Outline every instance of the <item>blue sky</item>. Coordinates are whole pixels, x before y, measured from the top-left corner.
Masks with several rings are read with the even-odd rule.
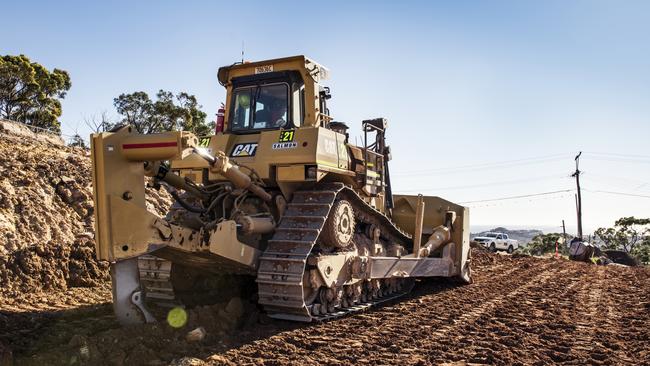
[[[567,190],[575,186],[569,175],[574,168],[573,155],[583,149],[584,220],[587,229],[608,225],[621,216],[650,216],[650,198],[598,192],[609,191],[650,197],[650,41],[650,1],[414,1],[410,2],[348,1],[317,3],[278,1],[221,2],[211,1],[166,1],[58,2],[8,1],[2,6],[5,15],[0,32],[0,54],[25,54],[49,68],[59,67],[70,72],[73,86],[63,103],[63,134],[89,133],[82,120],[104,112],[117,119],[111,100],[122,92],[168,90],[194,93],[212,119],[225,93],[216,80],[216,68],[239,60],[243,41],[247,61],[301,54],[307,55],[331,69],[331,114],[350,125],[353,137],[363,119],[381,116],[389,118],[388,138],[393,150],[392,169],[396,191],[436,195],[463,202]],[[469,203],[473,225],[558,226],[564,218],[570,227],[575,226],[573,191],[492,202]]]

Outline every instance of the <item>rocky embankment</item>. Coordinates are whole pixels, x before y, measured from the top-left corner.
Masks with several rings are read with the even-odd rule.
[[[59,138],[48,135],[37,135],[22,126],[3,121],[0,125],[0,292],[7,295],[44,290],[64,290],[70,287],[88,287],[97,286],[108,278],[108,264],[96,260],[94,253],[94,225],[92,191],[92,173],[89,153],[86,149],[66,147]],[[163,215],[171,201],[166,193],[153,191],[148,198],[149,209]]]

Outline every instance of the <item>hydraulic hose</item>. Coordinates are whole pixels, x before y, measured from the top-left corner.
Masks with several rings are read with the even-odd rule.
[[[188,211],[201,214],[205,213],[208,210],[204,209],[195,207],[186,202],[181,198],[176,190],[170,189],[172,190],[168,190],[171,196],[184,208]]]

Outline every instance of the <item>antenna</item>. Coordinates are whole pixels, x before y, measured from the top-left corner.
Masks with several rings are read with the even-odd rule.
[[[241,62],[243,65],[244,61],[244,42],[242,39],[241,55]]]

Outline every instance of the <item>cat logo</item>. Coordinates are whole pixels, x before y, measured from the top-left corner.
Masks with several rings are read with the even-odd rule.
[[[258,143],[244,143],[240,144],[236,144],[233,149],[231,153],[231,157],[243,157],[254,156],[256,152],[258,145]]]

